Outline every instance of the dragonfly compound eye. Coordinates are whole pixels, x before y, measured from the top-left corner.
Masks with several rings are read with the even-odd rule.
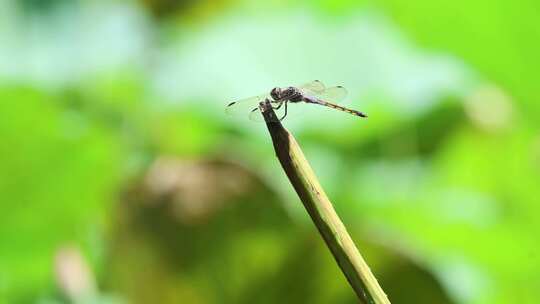
[[[271,97],[275,100],[277,100],[281,98],[281,93],[282,93],[280,88],[276,87],[277,88],[273,88],[270,93]]]

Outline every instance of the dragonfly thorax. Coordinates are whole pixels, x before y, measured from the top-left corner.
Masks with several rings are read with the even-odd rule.
[[[287,100],[293,102],[298,102],[302,100],[302,94],[300,90],[298,88],[294,87],[288,87],[283,89],[278,87],[276,87],[271,90],[270,94],[273,99],[277,101],[282,101]]]

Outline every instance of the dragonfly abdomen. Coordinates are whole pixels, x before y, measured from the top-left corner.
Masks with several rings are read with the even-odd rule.
[[[365,113],[355,110],[351,109],[332,103],[320,100],[319,100],[316,102],[313,103],[319,104],[324,106],[342,111],[356,116],[363,117],[367,118],[368,117]]]

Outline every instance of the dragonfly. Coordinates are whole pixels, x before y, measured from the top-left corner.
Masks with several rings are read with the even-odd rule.
[[[282,88],[278,87],[273,88],[269,93],[258,95],[235,101],[230,102],[226,107],[226,112],[231,115],[249,112],[249,118],[252,120],[261,120],[261,115],[259,115],[259,103],[263,102],[267,99],[271,104],[273,109],[281,114],[278,119],[281,121],[287,116],[289,104],[298,104],[303,103],[319,105],[345,112],[360,117],[368,117],[365,113],[338,105],[347,95],[347,90],[342,86],[326,87],[320,80],[315,80],[298,86],[291,86]]]

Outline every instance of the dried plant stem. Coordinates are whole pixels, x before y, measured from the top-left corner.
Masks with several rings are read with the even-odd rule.
[[[348,281],[362,303],[369,304],[375,304],[390,303],[387,297],[356,247],[342,222],[335,211],[294,137],[282,126],[268,101],[260,104],[260,108],[267,125],[278,158],[284,170],[306,209]]]

